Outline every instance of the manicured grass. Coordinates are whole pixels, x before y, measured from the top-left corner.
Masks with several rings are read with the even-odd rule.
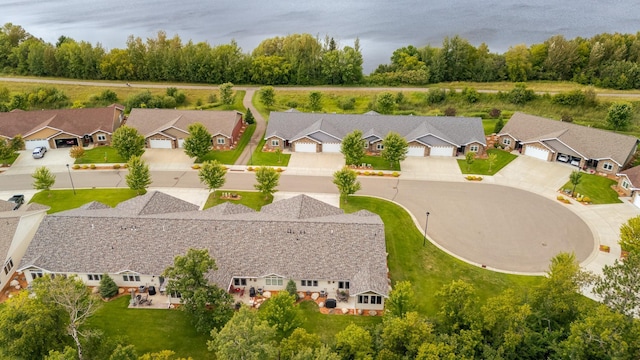
[[[74,195],[73,190],[53,190],[49,192],[43,191],[36,193],[33,197],[30,202],[42,204],[50,207],[49,214],[62,211],[76,208],[92,201],[97,201],[113,207],[119,203],[137,196],[136,191],[128,189],[76,189],[76,194]]]
[[[482,119],[482,123],[485,135],[490,135],[494,133],[495,126],[497,122],[497,119]]]
[[[85,155],[81,158],[76,160],[74,164],[89,164],[112,163],[118,163],[123,164],[127,162],[118,154],[116,149],[110,146],[102,146],[86,150]]]
[[[400,165],[397,161],[393,166],[390,166],[389,162],[380,156],[365,155],[360,162],[362,163],[371,164],[374,170],[396,170],[396,171],[400,170]]]
[[[366,209],[380,215],[384,222],[390,274],[393,283],[405,280],[412,282],[418,303],[418,311],[425,315],[433,316],[438,312],[435,303],[435,294],[443,285],[448,284],[454,280],[464,280],[474,286],[482,302],[488,298],[496,295],[509,288],[517,293],[526,291],[540,282],[541,277],[512,275],[490,271],[465,263],[443,252],[429,242],[423,248],[423,236],[407,212],[399,206],[385,200],[365,197],[354,196],[349,198],[349,202],[342,205],[346,212],[352,212],[362,209]]]
[[[374,326],[382,322],[382,317],[378,316],[364,316],[342,315],[327,315],[320,313],[317,304],[312,301],[302,301],[299,306],[303,313],[304,319],[302,327],[310,333],[317,334],[325,344],[331,344],[335,342],[335,334],[344,329],[352,323],[365,328]]]
[[[13,164],[20,154],[17,152],[15,152],[12,156],[6,159],[0,159],[0,166],[7,164],[9,165]],[[30,157],[30,153],[25,155],[29,155]]]
[[[616,181],[599,175],[582,173],[581,181],[575,189],[576,195],[578,194],[589,197],[593,204],[606,204],[619,203],[623,202],[619,198],[617,193],[610,187],[616,183]],[[573,190],[573,186],[570,181],[563,185],[563,189]]]
[[[263,147],[265,143],[264,137],[260,142],[257,147],[254,151],[248,165],[259,166],[279,166],[284,167],[288,166],[291,154],[286,154],[282,153],[279,155],[274,152],[266,152],[262,151]]]
[[[206,341],[210,339],[207,335],[197,333],[194,327],[190,322],[186,313],[178,310],[158,309],[128,309],[129,296],[124,296],[115,300],[105,303],[86,323],[88,328],[97,328],[103,331],[108,338],[121,338],[125,343],[134,345],[136,350],[139,355],[151,352],[158,352],[162,350],[171,350],[181,357],[190,357],[194,359],[206,359],[214,357],[207,349]]]
[[[226,191],[217,190],[215,193],[215,198],[213,193],[210,194],[203,208],[205,209],[227,202],[241,204],[256,210],[260,210],[262,206],[269,204],[273,201],[273,196],[269,196],[266,200],[263,194],[259,192],[243,191]],[[240,195],[240,199],[236,200],[230,199],[221,199],[220,197],[222,193],[230,193]]]
[[[517,156],[505,151],[498,149],[491,149],[487,150],[487,154],[497,154],[497,159],[495,163],[489,172],[489,166],[488,159],[485,158],[481,159],[475,159],[473,163],[469,166],[467,164],[465,159],[458,159],[457,161],[462,173],[465,174],[494,175],[517,157]]]
[[[238,142],[238,146],[233,150],[226,151],[212,150],[201,160],[206,161],[211,161],[216,160],[220,163],[230,165],[234,164],[235,162],[241,154],[243,150],[249,142],[253,133],[254,133],[256,126],[257,125],[253,124],[248,126]]]

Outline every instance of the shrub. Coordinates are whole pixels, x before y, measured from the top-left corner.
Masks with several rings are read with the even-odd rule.
[[[445,116],[455,116],[457,112],[455,108],[451,107],[447,107],[444,111]]]
[[[398,177],[401,175],[399,173],[394,171],[392,174],[393,177]]]
[[[281,172],[284,170],[282,168],[278,168],[277,167],[276,172]]]
[[[95,164],[91,164],[90,167],[92,169],[96,169],[96,165]]]
[[[370,174],[370,172],[369,171],[365,171],[363,174],[365,175],[363,176],[369,176]]]
[[[586,197],[583,197],[582,201],[585,203],[591,203],[591,199],[589,197],[585,196]]]
[[[430,104],[435,104],[443,102],[446,98],[446,93],[444,89],[437,88],[433,88],[428,91],[427,96],[427,103]]]
[[[248,168],[247,166],[247,171],[253,171],[254,170],[253,167],[249,166]]]
[[[520,83],[515,85],[515,86],[508,94],[508,100],[513,104],[522,105],[534,99],[535,95],[534,91],[526,88],[526,84]]]
[[[83,166],[82,164],[82,169],[87,169],[90,167],[88,165],[84,164]]]
[[[573,118],[569,113],[563,112],[561,116],[561,121],[564,122],[569,122],[569,123],[573,122]]]
[[[500,117],[502,111],[496,108],[492,108],[489,112],[489,114],[492,118],[496,118]]]
[[[198,164],[194,164],[193,166],[192,164],[192,169],[195,169],[196,170],[201,168],[202,167]]]
[[[568,106],[575,106],[584,105],[586,101],[586,95],[580,90],[576,89],[568,92],[562,92],[557,94],[552,97],[552,102],[556,104]]]
[[[376,174],[379,176],[384,176],[384,173],[381,171],[380,171]]]
[[[121,165],[119,164],[114,164],[113,167],[113,169],[120,169]]]
[[[80,165],[76,164],[73,166],[73,169],[80,169]]]
[[[208,102],[211,103],[216,103],[218,102],[218,98],[216,94],[215,93],[211,93],[208,97]]]
[[[102,277],[100,281],[99,290],[100,295],[104,298],[110,298],[118,294],[118,286],[114,281],[109,275],[105,273]]]
[[[355,108],[355,104],[356,100],[354,97],[342,97],[338,99],[337,103],[338,107],[342,109],[343,110],[352,110]]]
[[[285,105],[289,108],[297,108],[299,105],[299,103],[295,101],[288,101]]]
[[[128,167],[128,165],[126,162],[125,165],[124,163],[122,167],[125,169],[129,168]]]

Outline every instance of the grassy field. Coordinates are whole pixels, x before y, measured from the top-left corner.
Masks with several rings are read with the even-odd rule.
[[[575,189],[576,195],[578,194],[589,197],[593,204],[608,204],[619,203],[623,202],[619,198],[617,192],[610,187],[616,184],[616,181],[599,175],[583,173],[581,180]],[[572,190],[573,186],[570,182],[566,182],[562,188],[565,189]]]
[[[263,194],[259,192],[245,191],[222,191],[216,190],[215,195],[211,193],[204,206],[203,209],[205,209],[227,202],[238,204],[241,204],[256,210],[260,210],[262,206],[269,204],[273,201],[273,196],[269,196],[266,200]],[[230,192],[230,193],[239,195],[241,197],[237,200],[233,199],[221,199],[220,197],[223,192],[226,193]]]
[[[89,164],[112,163],[118,163],[123,164],[127,162],[118,154],[115,148],[108,146],[103,146],[101,147],[96,147],[85,151],[85,155],[81,159],[76,159],[75,164]]]
[[[513,289],[516,293],[523,292],[540,282],[541,277],[512,275],[490,271],[463,262],[443,252],[429,242],[423,248],[423,236],[417,228],[408,213],[400,207],[385,200],[357,196],[349,198],[349,203],[342,205],[348,213],[362,209],[366,209],[380,215],[385,224],[385,234],[387,243],[388,261],[392,283],[407,280],[412,283],[418,302],[418,310],[428,316],[434,316],[437,311],[435,303],[435,293],[444,285],[454,280],[463,280],[472,284],[483,302],[489,297],[499,294],[508,288]]]
[[[486,151],[489,154],[496,154],[497,158],[495,164],[491,167],[491,171],[489,171],[489,164],[487,159],[475,159],[473,163],[469,166],[467,164],[465,159],[458,159],[457,161],[462,173],[467,174],[490,175],[494,175],[516,158],[517,156],[505,151],[497,149],[490,149]]]
[[[317,304],[312,301],[302,301],[299,305],[304,317],[304,321],[302,327],[310,333],[318,334],[325,345],[335,343],[335,334],[340,331],[346,328],[349,324],[353,323],[366,328],[378,324],[382,322],[382,317],[378,316],[371,317],[369,316],[357,316],[333,315],[327,315],[320,313]]]
[[[50,207],[49,214],[62,211],[76,208],[92,201],[97,201],[113,207],[119,203],[137,196],[135,191],[128,189],[76,189],[76,194],[74,195],[73,190],[59,190],[43,191],[36,193],[30,202],[42,204]]]
[[[249,142],[256,128],[255,124],[249,125],[238,142],[238,146],[233,150],[226,151],[212,150],[201,160],[206,161],[211,161],[216,160],[221,163],[229,165],[233,165]]]
[[[104,304],[86,323],[87,327],[101,329],[110,338],[122,338],[125,343],[134,345],[139,356],[149,352],[156,352],[167,349],[172,350],[180,357],[190,357],[194,359],[207,359],[212,357],[212,353],[207,350],[206,341],[209,340],[209,336],[197,333],[185,313],[177,310],[142,309],[128,309],[129,296],[124,296]]]

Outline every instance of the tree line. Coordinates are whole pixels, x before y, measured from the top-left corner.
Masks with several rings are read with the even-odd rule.
[[[99,43],[95,45],[63,36],[53,45],[31,35],[19,25],[7,23],[0,30],[0,68],[3,72],[24,75],[132,81],[173,81],[178,82],[283,85],[338,85],[349,84],[396,85],[420,85],[443,82],[458,81],[490,82],[494,81],[567,80],[613,89],[640,89],[640,34],[599,34],[589,38],[566,39],[563,35],[556,35],[539,44],[511,46],[504,54],[492,53],[484,43],[476,47],[460,36],[446,37],[440,47],[429,45],[418,47],[410,45],[394,50],[389,64],[382,64],[368,76],[363,75],[363,59],[358,38],[352,46],[341,46],[332,38],[321,39],[308,34],[296,34],[265,39],[250,53],[244,52],[235,41],[225,44],[212,46],[205,42],[184,41],[177,35],[171,38],[163,31],[159,31],[155,38],[128,37],[125,49],[115,48],[108,51]]]

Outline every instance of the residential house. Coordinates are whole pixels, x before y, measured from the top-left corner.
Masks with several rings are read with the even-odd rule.
[[[38,204],[25,204],[13,211],[15,204],[0,199],[0,256],[3,260],[0,275],[0,288],[3,292],[7,290],[15,276],[16,271],[41,221],[45,216],[48,207]]]
[[[234,148],[239,140],[244,123],[242,113],[235,111],[214,111],[192,110],[158,109],[144,109],[136,108],[131,111],[126,125],[137,129],[146,138],[146,148],[182,148],[184,141],[189,135],[188,126],[194,123],[202,123],[212,136],[212,145],[214,149],[226,150]]]
[[[619,191],[626,197],[630,197],[633,204],[640,207],[640,166],[636,166],[625,170],[617,174],[618,178],[617,186]]]
[[[558,161],[567,163],[585,170],[590,169],[596,172],[607,175],[614,175],[627,166],[635,153],[638,143],[638,138],[613,132],[545,118],[517,112],[513,115],[499,134],[499,144],[509,149],[521,151],[525,155],[537,158],[546,161]]]
[[[210,281],[229,292],[239,287],[247,290],[284,291],[289,279],[295,280],[299,291],[327,294],[329,298],[337,298],[339,292],[348,294],[345,306],[355,310],[382,310],[389,290],[384,227],[379,216],[366,211],[344,214],[342,210],[304,195],[266,205],[258,212],[242,205],[227,203],[201,211],[194,205],[159,192],[150,193],[124,202],[113,208],[94,202],[77,209],[49,215],[43,220],[20,266],[29,281],[45,275],[78,275],[87,285],[97,286],[103,273],[108,273],[120,287],[135,288],[142,285],[154,285],[162,290],[164,280],[160,277],[164,269],[173,264],[174,256],[186,254],[189,248],[207,249],[219,268],[207,275]]]
[[[409,146],[407,156],[413,157],[436,156],[455,156],[473,152],[482,157],[487,149],[481,118],[452,117],[399,116],[383,115],[372,112],[365,114],[339,114],[305,113],[294,111],[271,113],[265,136],[265,149],[269,150],[280,149],[294,152],[329,153],[340,153],[342,139],[348,134],[356,130],[362,131],[367,151],[374,154],[382,151],[384,138],[391,132],[396,132],[407,140]]]
[[[88,146],[92,144],[103,145],[110,145],[112,133],[124,122],[124,106],[116,104],[108,106],[100,108],[63,109],[26,111],[16,110],[0,114],[0,138],[10,139],[20,134],[25,139],[25,149],[33,149],[37,147],[44,146],[51,149],[75,146]]]

